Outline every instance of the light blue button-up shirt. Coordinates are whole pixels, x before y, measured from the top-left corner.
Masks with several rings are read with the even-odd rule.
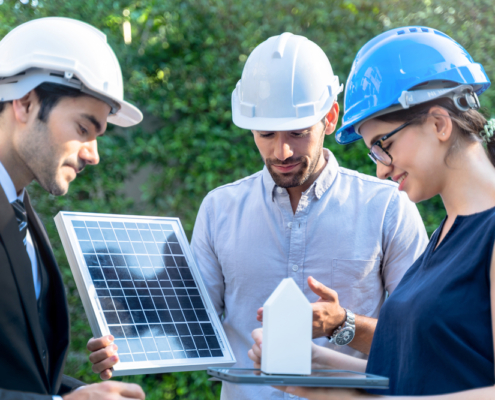
[[[325,149],[326,166],[318,178],[302,196],[294,214],[292,210],[287,190],[276,185],[266,167],[258,173],[211,191],[204,200],[198,213],[191,244],[196,260],[217,313],[222,316],[224,328],[237,360],[235,367],[253,368],[247,354],[252,345],[251,331],[261,326],[256,319],[257,308],[261,307],[283,278],[291,277],[312,303],[319,298],[308,288],[307,279],[310,275],[338,292],[340,303],[355,313],[377,318],[387,292],[392,293],[407,269],[424,250],[427,244],[427,235],[417,208],[404,193],[399,192],[396,184],[340,167],[332,153]],[[288,395],[266,386],[238,385],[223,383],[222,399],[239,400],[285,398],[290,399]],[[365,355],[347,346],[339,348],[328,343],[328,339],[317,339],[317,343],[364,359]]]

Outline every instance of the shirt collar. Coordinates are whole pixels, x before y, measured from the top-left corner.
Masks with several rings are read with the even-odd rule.
[[[24,197],[25,189],[22,190],[20,195],[18,196],[15,189],[15,186],[10,176],[5,168],[0,161],[0,184],[6,195],[9,203],[13,203],[16,199],[17,200],[23,201]]]
[[[339,165],[335,157],[331,151],[323,147],[323,154],[328,163],[315,181],[305,193],[310,193],[313,189],[316,196],[319,200],[330,187],[336,178]],[[278,188],[265,165],[263,169],[263,181],[266,191],[271,194],[272,201],[274,201],[276,187]]]

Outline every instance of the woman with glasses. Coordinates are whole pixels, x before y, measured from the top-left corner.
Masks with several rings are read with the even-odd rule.
[[[480,114],[478,96],[491,85],[482,66],[474,62],[464,48],[442,32],[427,27],[407,27],[392,30],[378,36],[369,42],[358,52],[347,82],[343,125],[337,134],[337,142],[346,144],[362,138],[370,151],[369,155],[376,164],[377,177],[384,179],[390,178],[398,183],[398,189],[406,192],[412,201],[419,202],[440,195],[446,210],[446,217],[432,236],[426,250],[411,267],[381,310],[368,361],[358,360],[318,346],[313,346],[313,368],[350,369],[390,377],[390,389],[373,394],[344,389],[284,388],[288,392],[310,399],[355,399],[394,396],[410,399],[417,397],[432,399],[495,399],[494,333],[495,315],[495,257],[495,156],[494,122],[489,122]],[[249,356],[256,362],[260,361],[261,330],[252,332],[256,342]]]

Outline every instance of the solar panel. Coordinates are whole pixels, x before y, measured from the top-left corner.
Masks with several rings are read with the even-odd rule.
[[[73,212],[60,212],[54,219],[94,336],[112,334],[118,347],[119,362],[114,367],[114,376],[206,369],[211,366],[230,366],[236,363],[232,351],[198,271],[179,219],[175,218],[130,216]]]

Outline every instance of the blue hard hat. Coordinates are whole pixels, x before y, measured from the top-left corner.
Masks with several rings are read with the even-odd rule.
[[[363,46],[357,54],[346,84],[342,125],[336,135],[337,143],[346,144],[362,139],[355,127],[371,117],[381,115],[440,97],[452,97],[461,95],[460,91],[464,90],[464,95],[469,92],[474,101],[478,102],[476,95],[482,94],[490,85],[490,81],[481,64],[475,63],[470,55],[461,45],[445,34],[435,29],[424,27],[411,26],[391,30],[379,35]]]

